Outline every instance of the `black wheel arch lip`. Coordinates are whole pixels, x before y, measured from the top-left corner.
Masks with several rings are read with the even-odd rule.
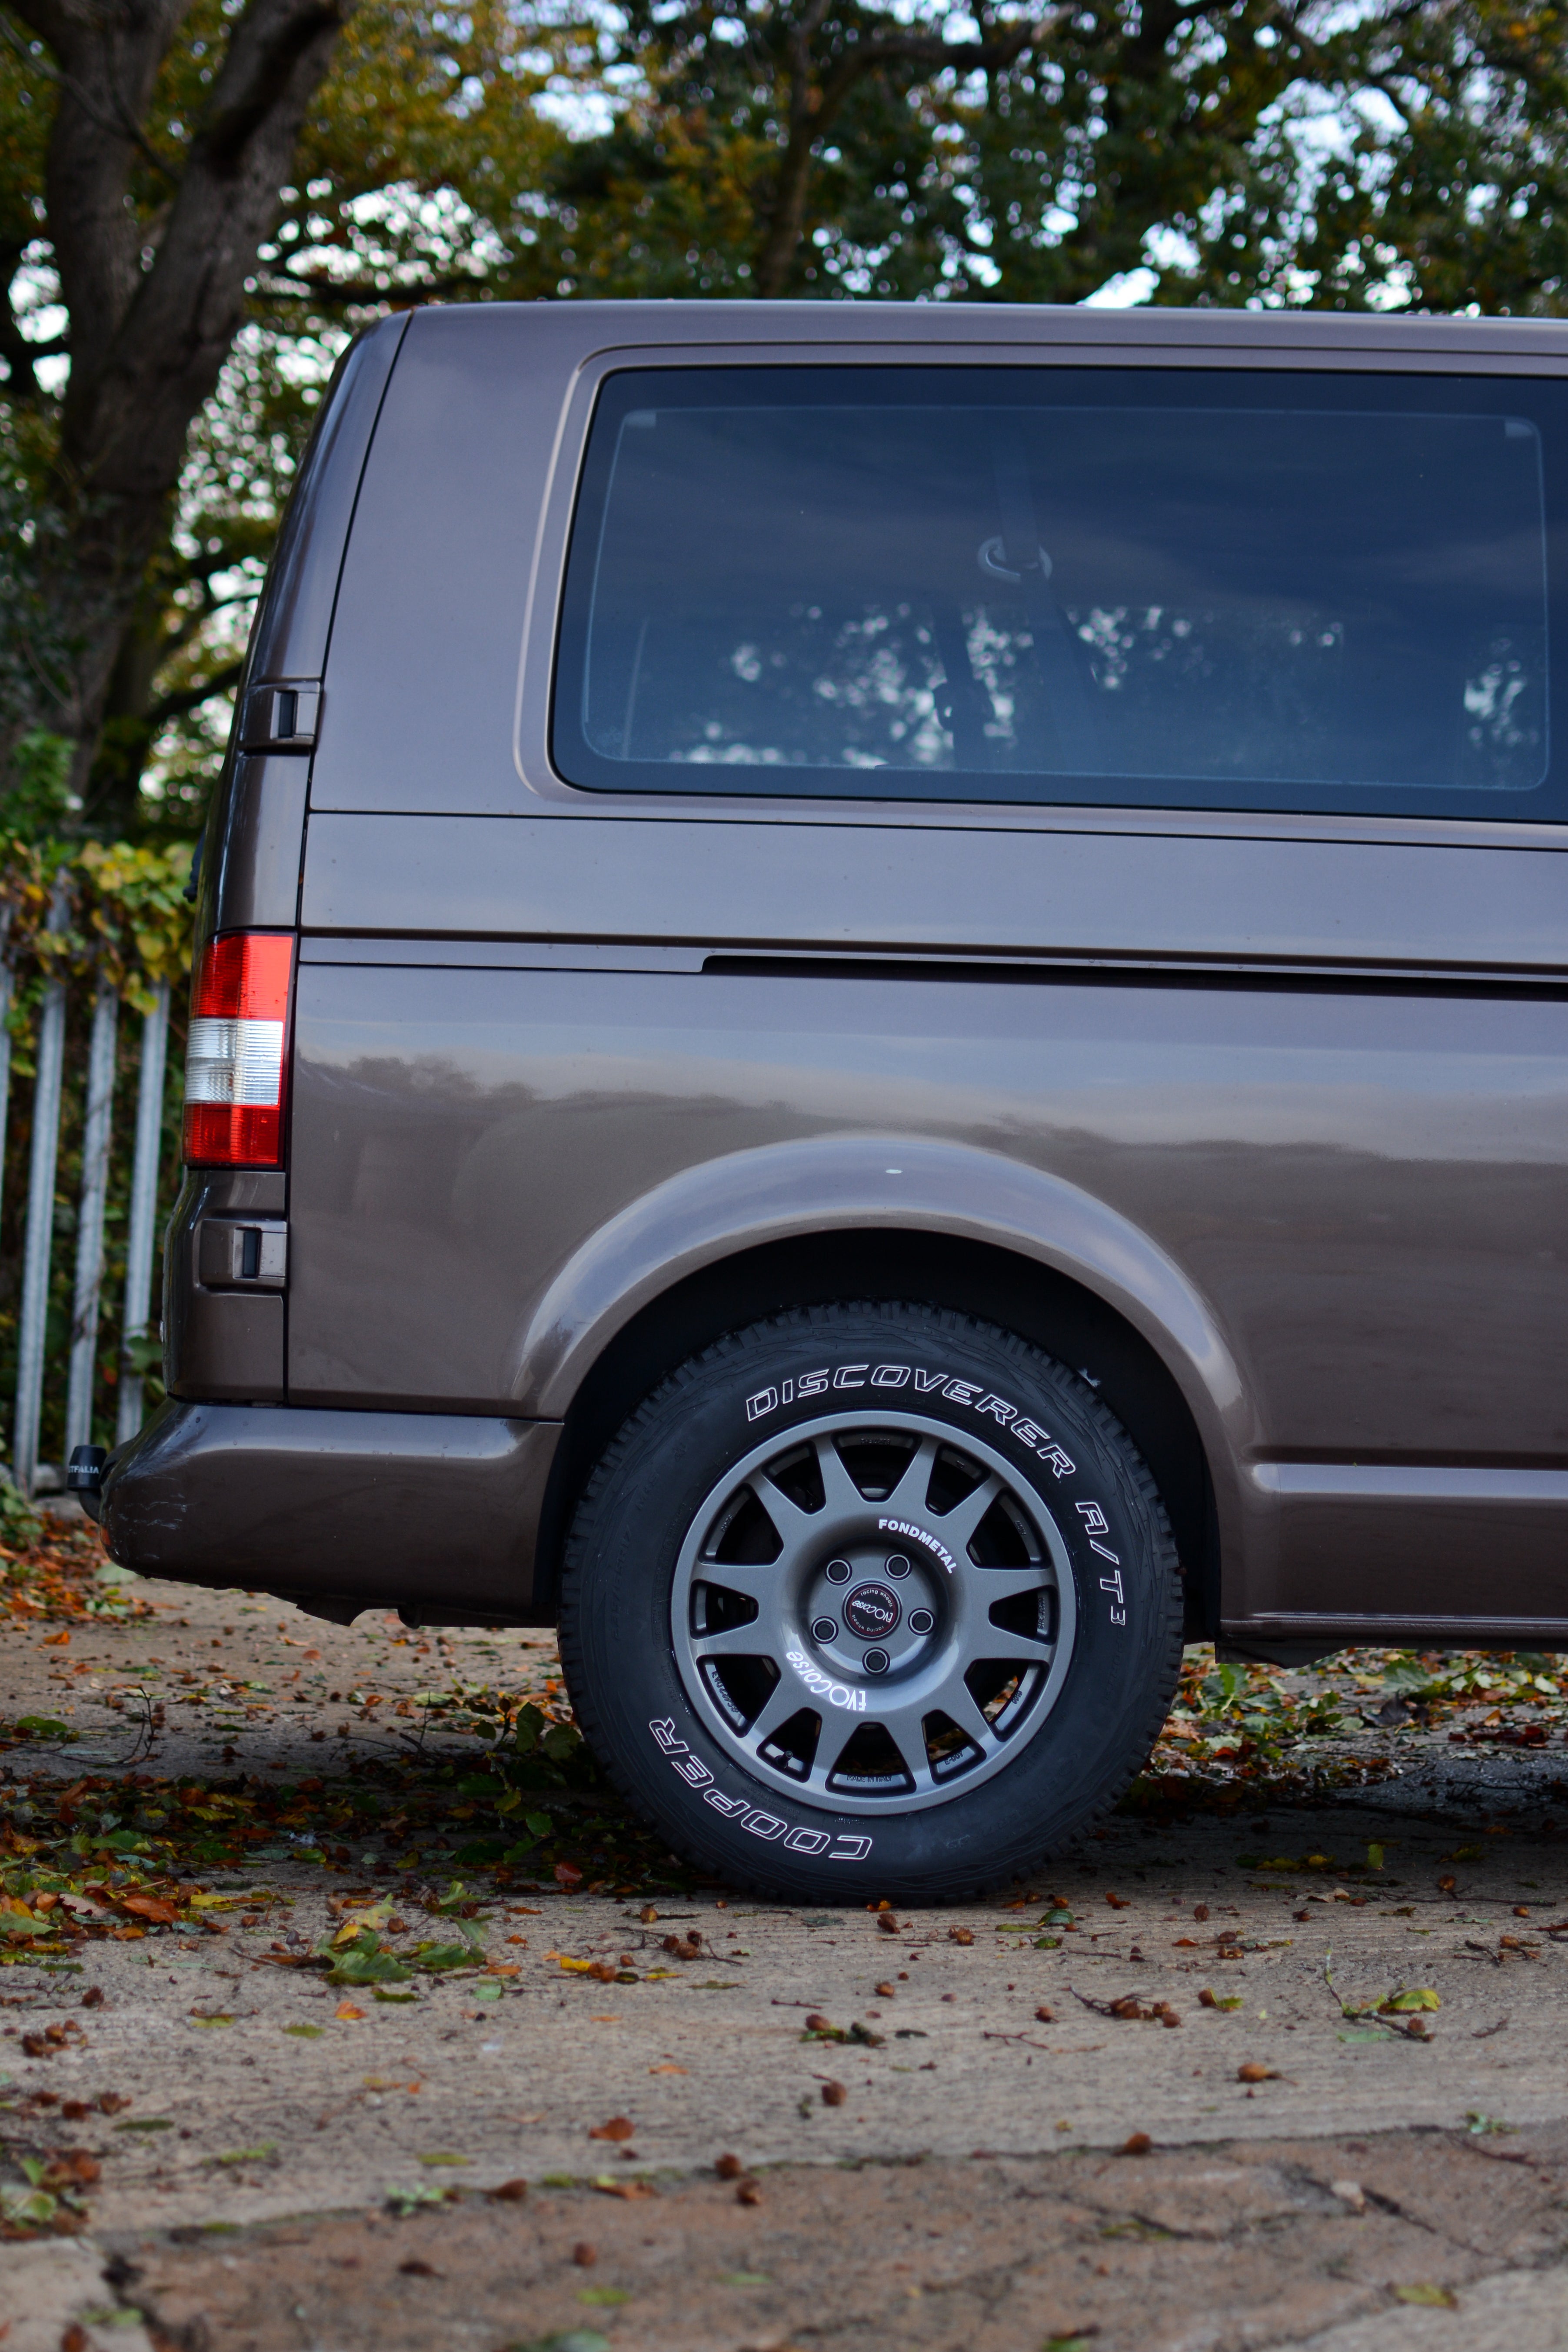
[[[110,1558],[142,1576],[207,1585],[357,1600],[364,1609],[428,1603],[442,1610],[535,1622],[534,1551],[540,1508],[561,1429],[560,1422],[491,1416],[311,1408],[168,1399],[132,1440],[110,1455],[100,1480],[99,1516]]]

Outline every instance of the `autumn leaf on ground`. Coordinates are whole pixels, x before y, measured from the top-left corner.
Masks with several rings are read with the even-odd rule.
[[[1424,2282],[1396,2284],[1392,2288],[1396,2300],[1406,2305],[1453,2309],[1457,2307],[1458,2298],[1448,2287],[1433,2283]]]
[[[155,1924],[171,1925],[177,1922],[179,1914],[175,1906],[163,1898],[144,1894],[133,1894],[114,1898],[119,1908]]]
[[[337,2019],[348,2021],[362,2021],[367,2015],[366,2011],[345,2000],[338,2005],[333,2013]]]
[[[618,2116],[611,2118],[600,2126],[590,2129],[588,2137],[592,2139],[620,2143],[628,2141],[636,2136],[636,2126],[628,2117]]]

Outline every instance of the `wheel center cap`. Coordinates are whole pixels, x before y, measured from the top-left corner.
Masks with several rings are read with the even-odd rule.
[[[901,1612],[898,1597],[886,1584],[867,1581],[859,1585],[846,1597],[842,1609],[843,1622],[847,1631],[862,1639],[884,1638],[892,1633],[900,1623]]]

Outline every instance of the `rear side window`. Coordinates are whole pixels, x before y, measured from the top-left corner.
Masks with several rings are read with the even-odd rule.
[[[1502,378],[1194,370],[772,365],[626,372],[606,379],[594,419],[569,556],[553,710],[553,759],[566,781],[593,789],[1552,818],[1568,814],[1552,767],[1547,553],[1563,499],[1562,392],[1553,383]]]

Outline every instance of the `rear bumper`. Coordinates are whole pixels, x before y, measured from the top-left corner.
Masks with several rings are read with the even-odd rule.
[[[99,1515],[111,1558],[140,1574],[212,1586],[242,1586],[297,1599],[335,1616],[374,1607],[422,1608],[429,1622],[477,1614],[535,1622],[535,1538],[561,1423],[490,1418],[168,1401],[130,1444],[111,1455],[102,1474]]]

